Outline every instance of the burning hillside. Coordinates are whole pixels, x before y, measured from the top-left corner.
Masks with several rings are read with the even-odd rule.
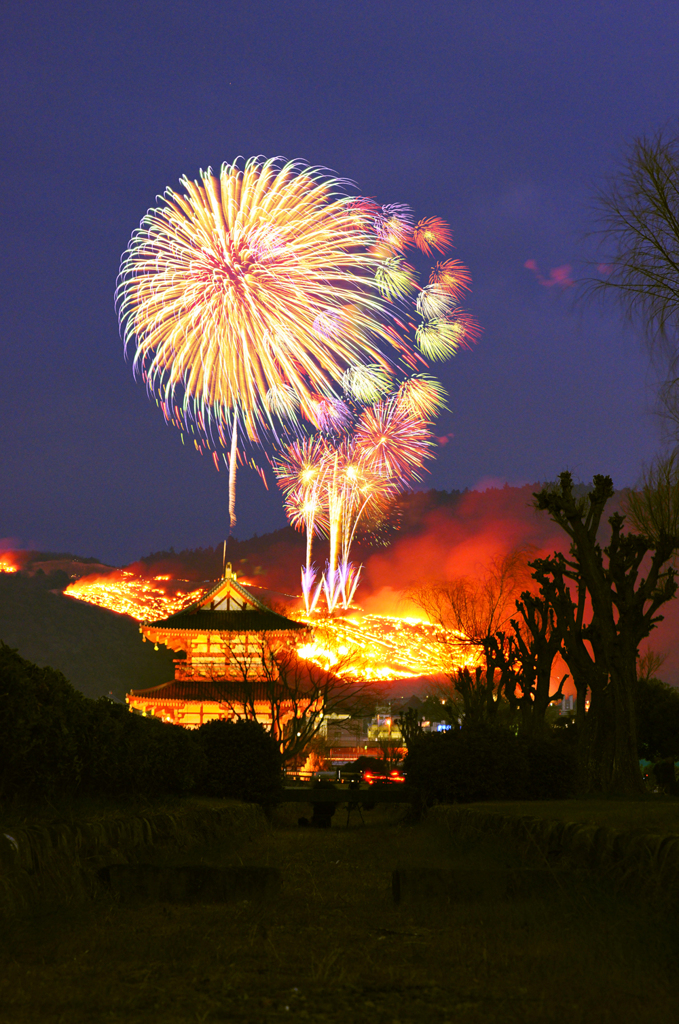
[[[474,662],[473,652],[451,641],[440,627],[419,619],[354,612],[346,616],[317,620],[314,642],[299,649],[301,655],[327,669],[335,669],[339,674],[348,673],[357,674],[367,680],[384,681],[444,673],[456,666]]]
[[[350,654],[366,678],[392,680],[445,671],[446,650],[435,627],[423,621],[420,608],[403,600],[403,591],[418,581],[482,576],[490,560],[521,546],[539,555],[564,547],[564,535],[547,517],[536,512],[531,504],[536,485],[451,495],[433,492],[405,495],[399,529],[383,547],[362,547],[356,552],[364,569],[356,596],[362,607],[330,618],[315,614],[316,642],[307,655],[319,663],[341,665]],[[65,563],[44,552],[0,551],[5,573],[13,572],[12,577],[43,572],[47,586],[64,587],[50,578],[57,567],[70,579],[67,595],[129,616],[136,621],[152,621],[176,612],[198,598],[221,571],[224,554],[221,544],[214,548],[158,551],[123,569],[114,570],[86,559]],[[304,540],[287,527],[275,533],[240,541],[230,537],[225,555],[244,584],[266,600],[285,605],[285,614],[298,616],[302,601],[288,596],[300,593],[299,569],[304,557]],[[671,602],[650,641],[654,650],[669,654],[662,677],[679,683],[679,655],[676,642],[679,602]],[[455,663],[469,661],[469,652],[457,651]],[[317,543],[317,558],[325,558],[323,542]]]
[[[339,674],[357,674],[367,680],[391,680],[445,672],[451,665],[451,648],[439,627],[418,619],[374,614],[362,614],[358,609],[343,617],[315,617],[312,621],[317,630],[314,642],[299,649],[302,656],[328,669],[335,668]],[[184,580],[174,580],[166,576],[145,578],[128,569],[115,571],[107,575],[95,574],[78,580],[66,588],[65,595],[132,617],[138,621],[153,621],[167,617],[197,600],[206,588],[188,589],[193,585]],[[458,649],[455,653],[455,662],[462,664],[472,660],[468,652]],[[258,588],[244,579],[245,586]],[[299,613],[291,612],[294,617],[303,618]]]
[[[84,577],[69,585],[64,592],[68,596],[126,615],[139,621],[154,621],[179,611],[199,598],[206,588],[188,589],[193,585],[184,580],[173,580],[168,576],[142,577],[129,570],[116,570],[108,575],[97,574]]]

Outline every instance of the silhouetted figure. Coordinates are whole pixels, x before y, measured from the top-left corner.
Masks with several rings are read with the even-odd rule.
[[[317,828],[329,828],[337,806],[335,801],[321,801],[313,803],[313,815],[311,821],[311,826]],[[315,793],[321,790],[330,790],[334,792],[335,787],[331,781],[320,780],[314,783],[312,788]]]

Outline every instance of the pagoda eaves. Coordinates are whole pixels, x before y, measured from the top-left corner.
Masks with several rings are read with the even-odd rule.
[[[269,609],[245,587],[227,565],[224,577],[216,582],[200,599],[181,611],[160,620],[139,625],[143,639],[187,654],[185,660],[175,660],[175,678],[152,689],[131,691],[127,696],[128,703],[136,710],[194,727],[210,719],[232,717],[228,694],[238,685],[256,686],[258,680],[271,682],[271,663],[276,651],[295,646],[310,627]]]

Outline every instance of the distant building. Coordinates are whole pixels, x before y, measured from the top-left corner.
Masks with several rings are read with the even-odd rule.
[[[164,645],[176,652],[185,652],[185,658],[176,660],[174,679],[153,688],[129,691],[126,698],[132,710],[194,729],[213,719],[236,717],[234,707],[250,705],[257,720],[270,728],[272,717],[272,699],[276,699],[275,654],[296,645],[309,627],[270,610],[238,581],[228,563],[224,575],[199,601],[164,619],[140,624],[140,631],[145,641]],[[294,715],[293,707],[282,700],[277,713],[281,716],[277,726],[282,728]]]

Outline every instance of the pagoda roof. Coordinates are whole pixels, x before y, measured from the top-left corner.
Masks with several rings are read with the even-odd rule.
[[[208,631],[225,632],[275,632],[300,631],[308,628],[306,624],[292,620],[271,611],[262,612],[256,611],[200,611],[193,612],[185,609],[164,619],[145,624],[155,630],[161,630],[187,632],[204,632]]]
[[[219,580],[198,600],[180,611],[165,618],[144,624],[143,628],[171,632],[277,632],[300,631],[308,629],[307,624],[292,619],[273,611],[256,598],[254,594],[238,581],[229,564],[226,568],[224,577]]]
[[[161,703],[166,701],[219,703],[238,702],[242,700],[253,701],[268,701],[273,694],[278,699],[281,686],[269,681],[254,681],[207,679],[198,679],[172,680],[154,687],[129,691],[128,698],[143,698],[155,700]]]

